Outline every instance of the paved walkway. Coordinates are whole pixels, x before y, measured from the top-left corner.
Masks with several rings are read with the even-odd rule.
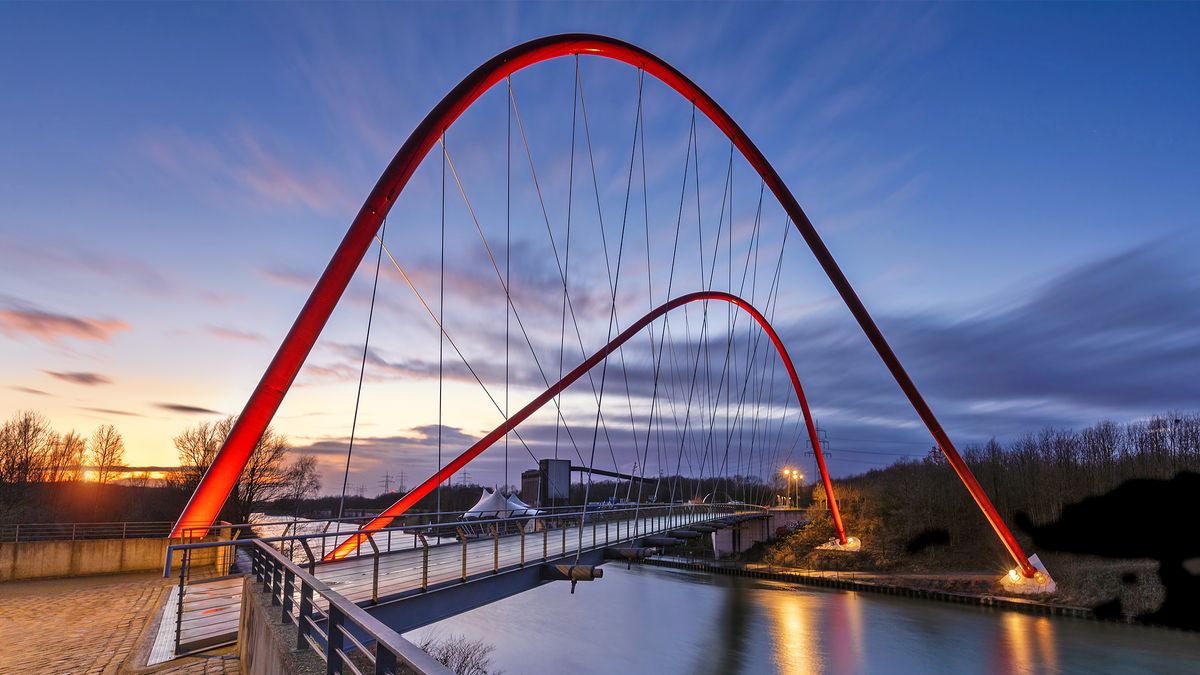
[[[111,674],[141,671],[131,657],[139,648],[139,640],[169,588],[169,582],[154,573],[0,583],[0,673]],[[209,658],[184,659],[150,671],[154,673],[188,673],[207,674],[240,672],[236,654],[227,651]]]

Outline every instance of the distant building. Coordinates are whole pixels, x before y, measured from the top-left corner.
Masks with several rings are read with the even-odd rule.
[[[521,483],[520,496],[522,500],[532,506],[540,506],[539,495],[540,497],[541,471],[538,469],[531,469],[522,472],[521,477]]]

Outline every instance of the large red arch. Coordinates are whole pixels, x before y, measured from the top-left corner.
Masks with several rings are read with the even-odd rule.
[[[561,34],[532,40],[500,53],[477,68],[444,97],[418,125],[394,157],[364,203],[275,356],[251,396],[223,446],[176,523],[171,536],[182,536],[186,532],[206,532],[218,515],[259,437],[265,430],[352,277],[389,209],[430,149],[446,129],[489,88],[511,74],[533,64],[563,56],[581,54],[609,58],[641,68],[687,98],[726,135],[760,176],[795,224],[816,259],[1010,555],[1027,578],[1035,575],[1035,569],[941,426],[799,204],[767,159],[736,123],[707,93],[669,64],[637,46],[609,37],[587,34]]]
[[[785,366],[803,416],[829,502],[831,513],[840,544],[848,543],[843,524],[814,424],[799,378],[791,358],[778,334],[763,315],[748,302],[737,296],[719,291],[705,291],[682,295],[657,307],[629,326],[611,341],[520,410],[515,413],[428,479],[383,511],[326,556],[327,560],[342,558],[355,550],[366,539],[365,534],[385,528],[396,517],[404,513],[442,483],[567,388],[657,318],[676,308],[693,302],[710,300],[727,302],[747,312],[769,336]]]

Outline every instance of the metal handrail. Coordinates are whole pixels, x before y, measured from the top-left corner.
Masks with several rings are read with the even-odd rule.
[[[642,505],[626,505],[609,509],[542,514],[531,516],[521,516],[440,523],[440,525],[462,525],[481,526],[493,524],[511,524],[517,521],[544,521],[584,519],[584,522],[591,522],[592,517],[644,512],[656,509],[678,510],[697,509],[708,509],[721,506],[734,506],[748,510],[765,510],[765,507],[745,504],[732,505],[677,503],[650,506]],[[306,542],[313,539],[323,539],[352,536],[354,532],[320,532],[305,534],[296,534],[240,540],[244,542],[259,541],[266,543],[287,542]],[[239,540],[226,540],[172,545],[168,547],[164,564],[164,575],[169,577],[174,551],[183,549],[206,548],[236,545]],[[403,525],[375,530],[372,534],[377,537],[391,533],[408,534],[414,535],[429,528],[431,524]],[[220,525],[222,529],[240,527],[237,525]],[[361,546],[355,557],[371,553],[364,553]],[[468,512],[453,512],[460,515]],[[322,561],[314,560],[316,564]]]
[[[49,522],[0,524],[0,542],[15,543],[36,541],[102,539],[159,538],[169,535],[173,523],[169,521],[118,521],[116,522],[82,522],[60,523]]]
[[[390,546],[390,533],[399,532],[413,535],[413,549],[422,549],[419,577],[406,580],[421,593],[431,590],[430,549],[445,545],[462,547],[461,570],[456,570],[452,581],[446,578],[445,561],[439,564],[442,580],[432,584],[433,589],[448,584],[470,582],[482,571],[477,554],[468,555],[468,543],[472,538],[489,542],[473,550],[491,552],[487,573],[494,574],[568,554],[575,551],[575,535],[571,536],[572,548],[568,552],[568,530],[578,528],[581,539],[587,523],[591,522],[592,538],[589,544],[580,543],[580,552],[607,547],[614,542],[672,529],[701,520],[762,509],[744,504],[683,504],[648,506],[642,505],[596,511],[542,514],[538,516],[472,520],[468,525],[478,530],[476,537],[466,537],[467,523],[459,522],[458,535],[445,544],[431,544],[425,534],[430,525],[406,525],[372,532],[367,539],[370,550],[363,544],[354,557],[371,556],[371,593],[365,603],[377,604],[394,596],[395,581],[388,582],[393,590],[385,593],[380,584],[380,559],[382,554],[400,551]],[[191,577],[189,560],[197,559],[192,554],[204,549],[226,547],[232,552],[240,547],[250,549],[251,572],[264,582],[264,591],[272,590],[272,605],[283,605],[287,611],[296,606],[294,581],[276,567],[265,572],[256,550],[265,547],[297,569],[307,566],[307,575],[314,578],[319,559],[315,556],[311,540],[317,538],[352,536],[352,531],[343,534],[321,532],[271,537],[175,544],[168,546],[163,574],[170,574],[174,552],[183,552],[184,560],[179,572],[181,600]],[[303,640],[316,649],[315,642],[325,639],[310,614],[322,611],[301,593],[299,600],[300,613],[306,618],[297,618],[297,624],[304,627]],[[526,526],[533,520],[543,520],[541,556],[527,557],[525,548]],[[519,555],[509,551],[501,558],[499,543],[500,530],[517,523],[516,533],[520,538]],[[295,561],[284,550],[295,551],[295,542],[300,543],[307,561]],[[561,542],[549,547],[550,532],[553,528],[561,531]],[[179,636],[184,617],[182,611],[177,615],[176,648],[180,647]],[[224,559],[235,560],[237,556],[230,552]],[[601,520],[605,524],[602,533],[597,526]],[[218,567],[220,576],[230,571]],[[389,541],[387,550],[378,544]]]
[[[282,555],[279,551],[260,541],[254,539],[251,550],[255,578],[270,596],[271,606],[280,606],[282,623],[297,625],[297,649],[311,649],[326,662],[327,673],[341,673],[344,669],[361,672],[350,660],[350,653],[356,651],[373,665],[373,672],[379,675],[392,675],[402,665],[420,674],[448,675],[451,671],[431,656]],[[353,626],[366,635],[366,641],[359,640],[347,626]],[[327,609],[322,610],[314,600],[314,594],[327,601]],[[323,619],[313,619],[318,614],[324,614],[324,629],[319,625]],[[374,652],[365,644],[374,642]],[[300,603],[294,603],[298,591]]]

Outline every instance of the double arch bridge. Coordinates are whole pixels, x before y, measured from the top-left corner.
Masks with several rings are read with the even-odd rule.
[[[330,562],[374,545],[372,533],[387,532],[396,519],[499,441],[514,439],[529,448],[520,426],[543,407],[555,413],[555,424],[564,426],[566,433],[572,433],[561,402],[571,384],[586,376],[592,387],[595,425],[591,437],[591,458],[580,463],[594,466],[596,446],[602,444],[601,425],[606,421],[601,409],[610,368],[615,371],[617,355],[625,376],[631,430],[645,423],[644,445],[634,431],[635,466],[646,472],[656,418],[661,427],[666,406],[659,398],[672,398],[669,405],[685,407],[684,430],[671,432],[686,435],[694,405],[709,419],[697,422],[693,430],[708,436],[690,447],[681,439],[675,466],[680,467],[685,456],[701,478],[728,471],[733,435],[715,433],[718,415],[723,414],[726,426],[751,423],[743,412],[748,391],[754,388],[744,384],[735,408],[733,376],[726,376],[731,362],[747,369],[747,383],[757,373],[761,389],[765,365],[761,373],[755,370],[760,336],[765,334],[775,349],[775,363],[783,363],[790,387],[788,405],[797,404],[807,444],[810,444],[837,536],[834,547],[852,543],[847,524],[843,522],[819,437],[795,364],[771,320],[782,295],[783,242],[765,300],[758,292],[758,253],[765,239],[760,230],[764,194],[772,195],[786,218],[784,233],[797,232],[977,506],[1013,562],[1013,579],[1034,579],[1045,573],[1034,566],[978,482],[826,246],[809,218],[773,166],[735,120],[714,99],[677,69],[639,46],[595,34],[554,35],[523,43],[493,57],[463,79],[422,120],[399,150],[367,197],[208,470],[173,528],[173,537],[204,535],[215,522],[256,445],[267,429],[356,272],[375,241],[380,242],[374,271],[377,286],[384,253],[419,301],[438,334],[439,373],[442,373],[441,352],[448,343],[501,414],[502,422],[447,464],[439,461],[436,471],[392,506],[354,531],[323,555]],[[508,220],[511,221],[513,119],[523,144],[541,214],[544,217],[556,271],[562,280],[562,333],[558,353],[560,369],[556,380],[547,375],[515,301],[512,287],[511,241],[506,230],[503,272],[473,205],[458,167],[466,167],[461,158],[456,167],[448,152],[447,131],[490,91],[502,84],[506,94]],[[505,395],[502,407],[448,331],[441,303],[427,301],[410,274],[385,243],[386,219],[430,154],[441,159],[442,203],[441,277],[438,292],[445,294],[445,183],[449,174],[455,183],[486,253],[482,268],[494,270],[505,300]],[[692,110],[684,159],[684,186],[680,196],[669,274],[664,295],[661,282],[656,293],[653,272],[646,271],[647,296],[641,301],[650,310],[621,330],[618,308],[627,309],[618,288],[640,143],[642,202],[646,212],[646,269],[653,267],[649,232],[650,197],[647,194],[644,85],[648,75],[679,96]],[[511,76],[546,60],[574,57],[566,232],[556,238],[542,190],[551,181],[539,181],[533,152],[523,123]],[[636,69],[637,104],[619,240],[610,242],[604,223],[591,131],[580,66],[581,58],[609,59]],[[582,123],[600,227],[607,283],[602,285],[605,304],[599,313],[607,315],[608,331],[600,348],[585,352],[576,313],[579,295],[570,297],[569,267],[564,266],[558,245],[566,244],[566,260],[570,261],[572,200],[574,199],[575,171],[584,174],[582,161],[576,164],[577,124]],[[728,143],[728,172],[722,189],[716,235],[705,234],[701,215],[699,140],[696,119],[707,119]],[[668,315],[695,303],[701,306],[701,338],[684,340],[690,350],[695,343],[695,360],[688,356],[681,379],[685,385],[662,397],[661,363],[668,351]],[[734,229],[746,223],[736,223],[733,209],[734,157],[745,163],[758,181],[758,211],[746,246],[740,288],[734,288]],[[525,406],[511,415],[508,408],[510,318],[514,318],[528,345],[545,389]],[[689,180],[695,184],[696,244],[700,261],[700,286],[687,292],[679,292],[675,269]],[[654,386],[650,395],[648,421],[646,423],[645,399],[635,412],[624,349],[644,330],[648,339]],[[716,393],[696,395],[702,352],[706,380],[711,387],[710,331],[717,313],[710,308],[714,303],[729,305],[724,363]],[[564,347],[569,309],[579,340],[581,361],[570,371]],[[734,339],[737,313],[751,317],[759,333]],[[727,289],[714,287],[718,258],[728,258]],[[774,446],[770,461],[759,456],[759,466],[780,461],[789,453]],[[748,294],[744,290],[754,251],[754,281]],[[359,377],[360,395],[369,352],[365,345]],[[777,405],[762,414],[780,424]],[[717,455],[724,435],[724,455],[718,467]],[[733,345],[756,356],[741,358]],[[620,245],[614,261],[609,245]],[[778,466],[767,466],[767,474],[776,475]],[[725,488],[725,499],[740,495]],[[660,474],[671,458],[659,461]],[[439,411],[443,374],[439,374]],[[375,309],[374,289],[371,298],[372,317]],[[636,264],[625,259],[626,269]]]

